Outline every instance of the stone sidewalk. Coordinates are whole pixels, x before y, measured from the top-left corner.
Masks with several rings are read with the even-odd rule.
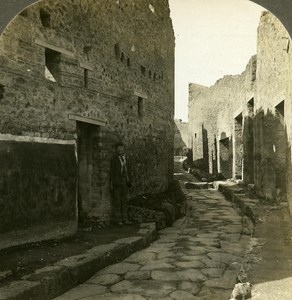
[[[175,222],[172,227],[159,231],[160,239],[153,243],[147,248],[133,254],[121,262],[107,267],[97,273],[89,280],[59,297],[54,300],[93,299],[97,300],[116,299],[134,300],[151,299],[209,299],[224,300],[229,299],[236,280],[237,274],[244,256],[250,237],[242,235],[242,219],[232,203],[228,202],[220,192],[214,189],[204,189],[184,190],[187,197],[188,209],[186,217]],[[183,188],[185,179],[193,180],[192,175],[186,173],[180,179]]]

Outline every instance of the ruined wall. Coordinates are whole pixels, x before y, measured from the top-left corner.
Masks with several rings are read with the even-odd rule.
[[[236,131],[241,130],[236,127],[235,118],[239,116],[242,112],[242,105],[253,91],[253,80],[252,67],[256,58],[252,58],[244,71],[241,75],[225,76],[209,88],[199,86],[195,84],[190,84],[189,103],[189,125],[190,139],[192,140],[193,158],[198,167],[202,168],[213,174],[221,173],[224,177],[228,178],[235,176],[237,163],[241,167],[242,161],[242,140],[237,142],[241,146],[234,148]],[[233,157],[241,157],[236,163]]]
[[[111,210],[108,182],[109,161],[114,150],[113,144],[121,139],[127,146],[127,152],[132,161],[134,184],[131,196],[146,192],[157,192],[166,189],[172,177],[173,169],[173,130],[172,123],[174,108],[174,37],[167,0],[156,0],[149,2],[140,0],[136,1],[66,0],[62,1],[46,0],[38,3],[26,9],[10,23],[0,38],[0,133],[13,140],[17,137],[27,137],[26,142],[30,143],[30,137],[38,138],[38,143],[42,143],[45,139],[71,142],[76,143],[77,158],[71,157],[70,168],[75,168],[75,180],[78,174],[90,178],[90,182],[82,178],[90,190],[83,198],[88,200],[80,202],[78,207],[88,214],[108,220]],[[90,128],[84,130],[83,124],[87,122],[91,123]],[[15,197],[14,204],[17,208],[19,198]],[[71,202],[77,199],[69,198]]]
[[[287,168],[292,161],[288,159],[289,143],[289,139],[287,129],[287,123],[291,117],[291,95],[288,94],[289,85],[289,60],[291,55],[289,49],[290,40],[287,32],[281,23],[270,13],[266,12],[262,14],[258,31],[258,55],[257,78],[257,90],[255,100],[255,118],[254,122],[255,134],[255,183],[257,191],[261,196],[273,201],[277,199],[285,198],[286,192]]]
[[[211,169],[210,149],[217,150],[218,171],[227,177],[241,178],[241,173],[245,183],[254,183],[257,194],[271,202],[277,202],[287,199],[291,202],[292,191],[291,182],[292,170],[291,165],[292,113],[292,83],[290,39],[287,32],[281,23],[270,12],[263,12],[258,29],[257,52],[257,57],[253,57],[248,64],[245,72],[237,76],[226,76],[204,92],[193,97],[190,91],[190,122],[192,130],[200,131],[204,133],[198,141],[199,145],[193,148],[208,148],[198,153],[194,151],[194,160],[204,156],[209,162],[209,171],[214,173],[214,167]],[[217,148],[209,142],[211,138],[211,143],[217,138]]]
[[[189,139],[188,132],[188,123],[183,121],[179,119],[175,119],[174,121],[175,125],[174,138],[174,155],[180,156],[184,156],[187,154],[188,142],[188,137]]]

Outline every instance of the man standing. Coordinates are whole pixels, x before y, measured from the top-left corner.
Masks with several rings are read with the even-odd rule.
[[[111,158],[110,169],[110,189],[112,193],[112,205],[114,222],[121,226],[124,224],[132,224],[128,219],[128,188],[131,187],[131,176],[130,172],[124,151],[124,144],[120,142],[115,145],[116,154]]]

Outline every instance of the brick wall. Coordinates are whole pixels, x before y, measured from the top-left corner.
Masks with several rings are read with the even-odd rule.
[[[133,163],[134,186],[131,192],[131,196],[147,192],[158,192],[166,189],[172,177],[173,169],[173,130],[172,121],[174,110],[174,36],[169,13],[168,0],[143,1],[118,1],[68,0],[60,1],[46,0],[29,7],[13,20],[0,37],[0,132],[12,136],[37,137],[41,139],[76,140],[77,160],[70,161],[73,166],[78,164],[92,182],[84,180],[91,192],[83,198],[88,200],[80,204],[85,213],[109,220],[111,209],[108,182],[109,161],[114,150],[114,143],[122,139],[127,146],[127,152]],[[80,123],[92,122],[90,131],[82,130]],[[84,147],[85,155],[79,153]]]

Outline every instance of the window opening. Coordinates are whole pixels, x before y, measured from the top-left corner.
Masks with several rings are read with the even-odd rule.
[[[45,78],[53,82],[56,82],[60,80],[60,67],[61,57],[61,53],[55,51],[47,48],[45,50]]]
[[[40,9],[40,16],[41,22],[43,26],[44,27],[51,27],[51,18],[49,13],[42,9]]]
[[[120,48],[119,43],[116,43],[114,46],[114,51],[116,58],[119,58],[120,56],[121,51]]]
[[[0,84],[0,99],[3,99],[4,97],[5,90],[5,86],[2,84]]]
[[[141,67],[140,65],[142,75],[145,75],[146,73],[146,68],[145,67],[141,65]]]

